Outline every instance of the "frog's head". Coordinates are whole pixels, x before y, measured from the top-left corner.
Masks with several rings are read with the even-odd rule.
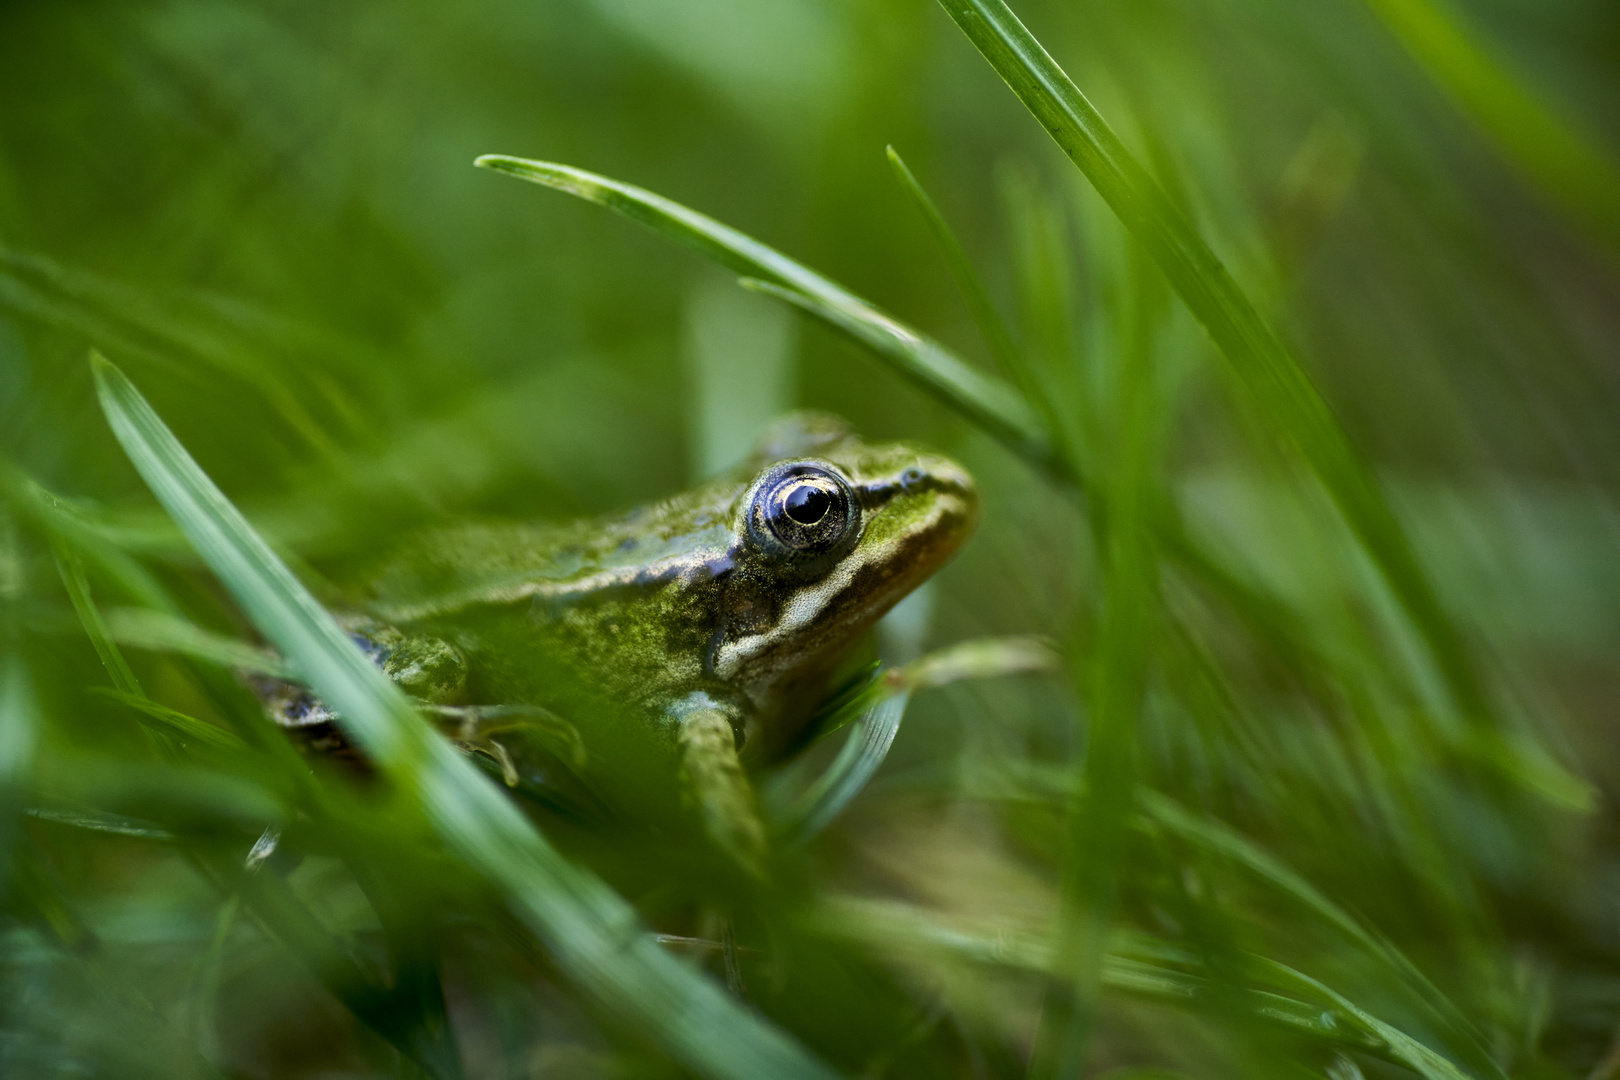
[[[884,613],[941,567],[970,534],[977,516],[977,496],[970,476],[952,460],[903,444],[867,445],[841,429],[824,425],[796,445],[767,447],[802,451],[762,467],[733,506],[736,565],[726,589],[722,627],[710,660],[715,674],[745,691],[765,714],[806,711],[816,703],[790,701]]]

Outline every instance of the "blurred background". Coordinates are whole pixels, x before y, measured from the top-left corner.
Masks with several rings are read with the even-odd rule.
[[[0,716],[7,867],[0,930],[0,1072],[20,1076],[397,1076],[418,1070],[206,872],[205,850],[250,846],[274,782],[158,747],[84,632],[83,583],[153,703],[231,725],[228,667],[215,665],[217,695],[141,628],[151,582],[218,638],[255,640],[137,478],[97,407],[86,352],[97,347],[128,373],[210,475],[318,591],[409,529],[477,517],[570,518],[656,499],[736,462],[766,420],[796,406],[837,412],[871,439],[916,439],[959,457],[984,491],[980,533],[885,638],[891,658],[988,635],[1046,635],[1062,648],[1061,669],[921,692],[877,780],[796,866],[797,898],[759,924],[752,1006],[850,1076],[1020,1076],[1035,1041],[1065,866],[1088,865],[1064,825],[1102,685],[1131,702],[1121,848],[1106,851],[1109,945],[1089,1039],[1089,1074],[1408,1076],[1418,1057],[1352,1016],[1350,1003],[1433,1051],[1427,1076],[1620,1076],[1620,217],[1620,7],[1604,0],[1130,0],[1025,0],[1016,10],[1187,214],[1298,355],[1393,505],[1478,671],[1485,706],[1458,700],[1330,500],[1076,171],[938,6],[921,0],[586,0],[309,3],[0,2],[0,596],[10,657],[26,659],[33,703]],[[601,209],[471,166],[485,152],[561,161],[642,186],[741,229],[843,284],[990,371],[997,365],[920,213],[884,158],[894,146],[952,224],[1092,477],[1132,476],[1178,510],[1203,562],[1145,542],[1138,593],[1112,592],[1107,528],[1079,497],[850,344],[680,248]],[[451,905],[441,978],[467,1076],[666,1076],[668,1061],[533,958],[520,962]],[[277,871],[345,948],[377,951],[377,916],[345,858],[315,846]],[[1129,661],[1111,645],[1105,596],[1133,596],[1146,618]],[[112,827],[124,819],[164,824],[168,842]],[[1301,1005],[1280,1022],[1259,992]],[[656,925],[660,901],[629,895]]]

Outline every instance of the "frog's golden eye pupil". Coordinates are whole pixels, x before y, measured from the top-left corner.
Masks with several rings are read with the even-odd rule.
[[[798,485],[784,498],[784,508],[789,517],[803,525],[814,525],[825,517],[832,504],[832,496],[821,487],[806,483]]]

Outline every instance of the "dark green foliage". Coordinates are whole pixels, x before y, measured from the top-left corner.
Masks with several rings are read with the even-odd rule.
[[[985,1076],[1545,1078],[1620,1075],[1615,706],[1620,702],[1620,411],[1614,386],[1620,311],[1620,24],[1609,5],[1382,0],[1044,3],[570,0],[542,4],[287,4],[0,5],[0,1074],[22,1076]],[[498,765],[441,741],[320,608],[407,530],[477,521],[593,515],[688,488],[784,399],[850,418],[868,437],[930,441],[969,465],[984,494],[980,535],[855,658],[801,753],[755,777],[774,836],[768,881],[751,880],[667,823],[620,819],[563,788],[507,793]],[[370,764],[302,757],[247,692],[245,672],[304,677],[341,710]],[[605,205],[654,230],[471,167],[480,164]],[[737,432],[693,432],[731,410]]]

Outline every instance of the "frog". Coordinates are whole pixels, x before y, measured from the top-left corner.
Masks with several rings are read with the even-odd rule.
[[[442,526],[405,539],[367,571],[341,622],[367,655],[438,720],[462,749],[495,761],[509,785],[540,790],[565,773],[622,816],[692,825],[751,874],[760,875],[767,839],[748,774],[795,751],[850,651],[879,618],[948,562],[975,528],[979,500],[973,478],[957,462],[909,443],[867,443],[840,419],[819,413],[797,413],[769,427],[743,464],[692,489],[625,512],[567,523],[471,522]],[[260,689],[270,716],[320,751],[352,755],[336,716],[301,686],[280,682]],[[516,752],[523,728],[549,735]]]

